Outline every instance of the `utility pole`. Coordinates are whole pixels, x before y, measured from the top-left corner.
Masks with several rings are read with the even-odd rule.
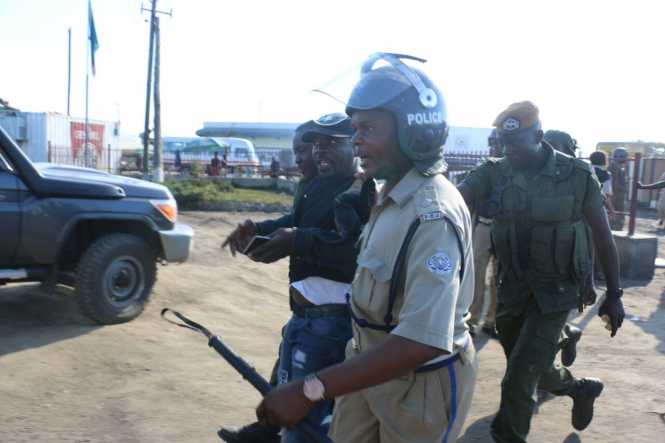
[[[152,0],[150,24],[149,49],[148,62],[147,87],[146,90],[146,105],[144,126],[143,139],[143,170],[144,178],[147,179],[149,174],[149,135],[150,131],[149,128],[150,106],[151,85],[153,69],[154,28],[155,29],[156,8],[157,0]],[[142,5],[142,11],[144,10]]]
[[[150,102],[151,92],[153,92],[155,99],[155,115],[154,120],[155,124],[154,145],[154,169],[155,175],[154,179],[159,182],[163,181],[163,170],[161,132],[161,106],[159,96],[159,48],[155,54],[155,40],[159,47],[159,26],[157,13],[168,15],[172,17],[172,9],[168,12],[156,10],[157,0],[151,0],[152,5],[150,10],[146,9],[141,4],[141,12],[150,11],[151,16],[150,21],[150,32],[147,85],[146,92],[146,106],[143,137],[143,173],[146,180],[149,176],[149,168]],[[155,78],[155,86],[154,91],[152,85],[152,77],[154,72]],[[153,71],[153,61],[157,66]]]
[[[161,134],[161,111],[160,88],[160,30],[159,17],[155,17],[155,49],[154,72],[154,140],[153,146],[154,148],[153,181],[161,184],[164,180],[163,158],[162,154],[163,146]]]

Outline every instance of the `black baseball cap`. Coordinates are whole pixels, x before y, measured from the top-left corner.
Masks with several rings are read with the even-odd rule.
[[[346,114],[338,113],[333,113],[331,114],[326,114],[317,119],[312,121],[314,124],[309,124],[302,136],[303,142],[312,143],[316,135],[320,135],[338,138],[350,138],[353,134],[353,129],[351,125],[351,120]]]

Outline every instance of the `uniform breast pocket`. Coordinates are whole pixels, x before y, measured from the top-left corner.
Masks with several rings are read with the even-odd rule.
[[[546,197],[533,199],[532,204],[532,217],[535,221],[542,222],[560,222],[572,219],[574,204],[574,196],[564,196],[562,197]]]
[[[358,270],[354,284],[353,298],[356,305],[372,317],[383,319],[387,306],[392,270],[384,261],[376,257],[361,254],[358,258]]]

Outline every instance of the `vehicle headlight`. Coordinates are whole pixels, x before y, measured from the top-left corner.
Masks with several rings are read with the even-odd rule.
[[[171,198],[167,200],[150,200],[151,203],[166,219],[175,224],[177,220],[178,209],[177,208],[177,204],[174,198]]]

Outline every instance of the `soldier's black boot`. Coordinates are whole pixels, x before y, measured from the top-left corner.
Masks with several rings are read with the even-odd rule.
[[[595,400],[600,396],[604,386],[600,380],[595,378],[583,378],[575,381],[575,385],[572,391],[569,395],[573,398],[572,421],[572,425],[576,430],[581,431],[585,429],[590,423],[593,417],[593,409]]]
[[[218,431],[218,436],[227,443],[279,443],[281,439],[279,433],[281,428],[256,422],[236,430],[223,428]]]
[[[571,366],[574,362],[576,358],[576,347],[577,343],[580,339],[582,334],[582,330],[570,324],[565,324],[564,329],[567,338],[565,340],[561,349],[561,360],[563,365],[567,367]]]

